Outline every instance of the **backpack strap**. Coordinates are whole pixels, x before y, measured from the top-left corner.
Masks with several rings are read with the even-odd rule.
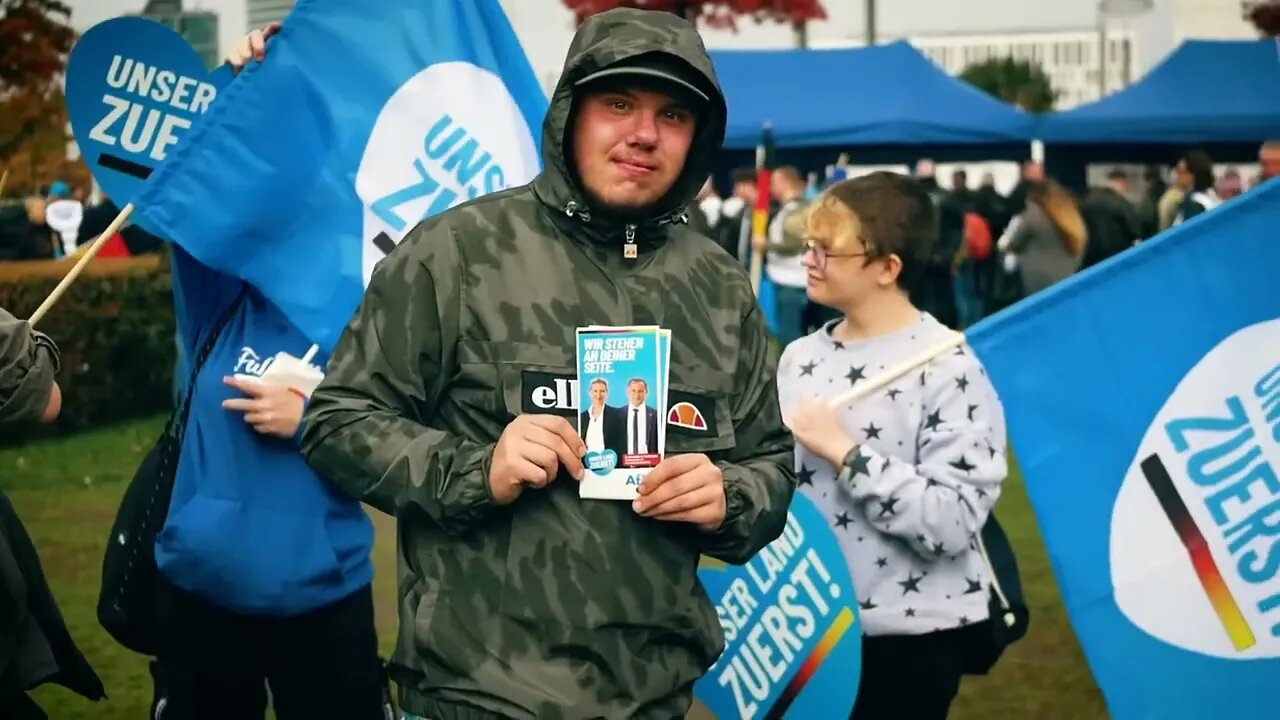
[[[204,365],[215,346],[221,334],[239,308],[244,296],[243,288],[214,322],[200,346],[193,363],[182,402],[172,417],[168,430],[173,438],[180,440],[183,436],[197,379]]]

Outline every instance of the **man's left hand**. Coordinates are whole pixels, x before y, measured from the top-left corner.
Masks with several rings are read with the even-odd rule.
[[[667,458],[649,472],[639,487],[639,496],[633,503],[633,509],[642,516],[660,520],[692,523],[705,532],[714,532],[724,523],[726,512],[723,472],[705,454],[688,454]]]
[[[260,433],[288,439],[295,435],[300,424],[304,408],[304,398],[293,390],[257,381],[243,380],[226,376],[223,383],[245,393],[250,397],[229,399],[222,403],[223,409],[244,412],[244,420]]]

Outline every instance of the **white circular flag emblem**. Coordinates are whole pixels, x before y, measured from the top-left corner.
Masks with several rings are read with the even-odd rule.
[[[1280,480],[1275,469],[1280,452],[1280,319],[1245,327],[1216,345],[1182,380],[1147,431],[1117,498],[1111,524],[1110,561],[1116,602],[1126,617],[1149,635],[1188,651],[1232,660],[1280,657]]]
[[[404,83],[386,102],[376,120],[357,172],[355,187],[363,205],[362,279],[366,288],[374,267],[419,220],[481,195],[530,182],[540,169],[533,134],[514,99],[498,75],[463,61],[432,64]]]

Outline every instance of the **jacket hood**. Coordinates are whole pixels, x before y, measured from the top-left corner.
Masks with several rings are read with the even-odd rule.
[[[668,12],[622,8],[593,15],[582,24],[570,45],[561,77],[552,95],[543,126],[542,149],[543,169],[532,185],[539,199],[563,216],[575,218],[594,238],[614,238],[623,232],[623,222],[594,211],[587,196],[567,164],[568,127],[573,108],[577,82],[589,74],[643,54],[662,53],[674,57],[694,70],[695,81],[709,98],[682,171],[671,190],[661,199],[638,227],[650,230],[641,242],[656,239],[652,230],[667,223],[688,221],[685,212],[710,173],[715,158],[723,143],[726,123],[726,104],[709,56],[695,27],[683,18]]]

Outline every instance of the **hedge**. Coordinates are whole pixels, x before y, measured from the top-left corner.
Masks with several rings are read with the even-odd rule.
[[[57,343],[61,354],[61,370],[57,379],[63,393],[62,414],[53,427],[25,431],[9,429],[0,434],[0,444],[27,440],[36,435],[69,431],[162,412],[171,408],[173,370],[176,352],[174,315],[167,255],[156,254],[127,258],[94,259],[37,326]],[[64,259],[0,263],[0,305],[18,318],[28,318],[72,267],[72,261]]]

